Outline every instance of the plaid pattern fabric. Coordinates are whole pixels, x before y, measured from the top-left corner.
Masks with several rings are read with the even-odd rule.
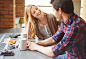
[[[60,27],[59,28],[59,29],[52,37],[58,44],[53,47],[52,46],[52,50],[55,55],[56,56],[57,56],[62,53],[66,51],[67,51],[67,54],[68,58],[66,59],[82,59],[86,58],[86,50],[85,52],[86,48],[86,22],[81,18],[75,14],[74,13],[70,16],[69,17],[65,22],[62,22]]]

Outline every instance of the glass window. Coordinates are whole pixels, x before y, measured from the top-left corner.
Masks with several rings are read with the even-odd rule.
[[[43,11],[47,13],[53,13],[52,8],[50,2],[50,0],[25,0],[25,10],[26,8],[29,4],[33,4],[37,6]]]
[[[28,6],[26,5],[31,4],[43,6],[51,6],[50,1],[51,0],[25,0],[25,6]]]

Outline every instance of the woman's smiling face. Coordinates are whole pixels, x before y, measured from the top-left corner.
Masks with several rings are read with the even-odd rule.
[[[31,9],[31,15],[35,17],[36,18],[40,18],[43,14],[43,13],[38,7],[34,6],[32,6]]]

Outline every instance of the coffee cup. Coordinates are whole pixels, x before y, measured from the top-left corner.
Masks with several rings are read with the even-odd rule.
[[[26,50],[27,46],[27,38],[23,38],[19,39],[19,50]]]
[[[27,38],[27,34],[25,33],[21,33],[21,38]]]

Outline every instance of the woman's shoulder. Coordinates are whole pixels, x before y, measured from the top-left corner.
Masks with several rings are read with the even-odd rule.
[[[45,15],[50,16],[55,16],[51,13],[48,13]]]
[[[49,13],[45,14],[47,15],[47,18],[52,18],[50,19],[55,18],[56,18],[53,14]]]

